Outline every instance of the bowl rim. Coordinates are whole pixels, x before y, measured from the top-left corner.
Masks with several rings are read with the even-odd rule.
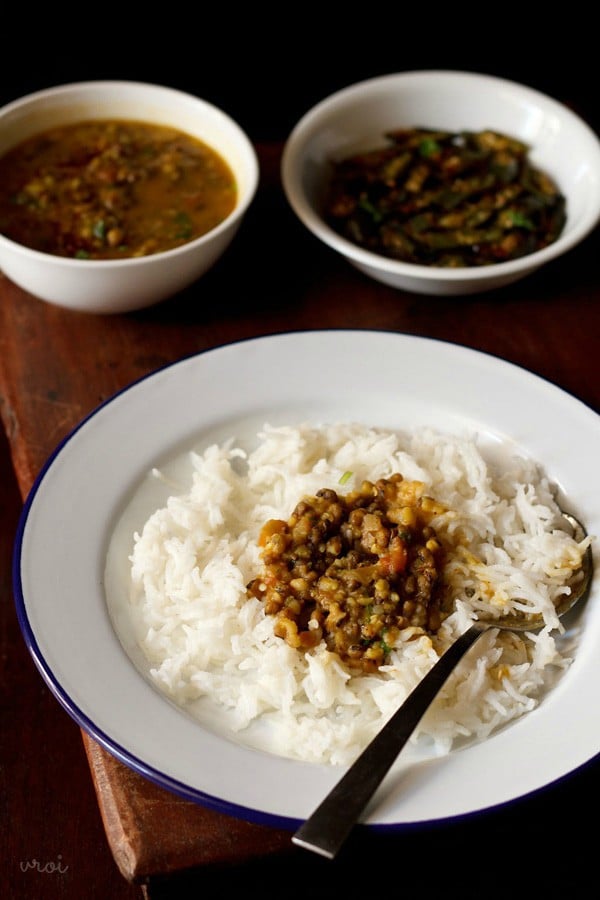
[[[312,234],[356,265],[393,276],[442,282],[465,282],[482,281],[501,276],[508,276],[537,268],[566,252],[584,239],[600,223],[600,138],[587,122],[560,101],[530,86],[496,75],[457,69],[415,69],[375,76],[345,86],[323,98],[306,111],[291,130],[284,145],[281,162],[281,177],[283,189],[289,204],[299,219]],[[519,258],[477,267],[448,268],[410,263],[392,259],[365,249],[338,234],[318,213],[308,200],[302,187],[301,164],[305,146],[317,126],[329,112],[360,94],[395,83],[439,82],[440,78],[452,81],[506,87],[552,111],[578,129],[593,151],[597,170],[595,202],[583,217],[548,246]]]
[[[140,257],[127,257],[120,259],[81,259],[65,257],[28,247],[0,233],[0,246],[28,258],[49,261],[66,268],[84,267],[87,272],[95,268],[106,270],[109,266],[119,268],[147,265],[150,259],[158,266],[158,260],[186,255],[219,237],[221,233],[237,225],[247,212],[257,192],[260,175],[260,168],[256,150],[249,136],[238,122],[222,108],[199,96],[172,86],[143,81],[124,79],[102,79],[67,82],[40,89],[14,99],[0,107],[0,129],[5,118],[19,111],[27,112],[28,106],[32,109],[50,98],[66,96],[82,91],[108,90],[115,92],[125,89],[161,94],[165,97],[176,96],[195,105],[228,125],[237,136],[248,165],[247,180],[243,195],[239,195],[235,206],[224,220],[202,235],[177,247]],[[233,168],[228,158],[227,164]]]

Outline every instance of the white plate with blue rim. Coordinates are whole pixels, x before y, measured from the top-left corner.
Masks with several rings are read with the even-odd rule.
[[[187,799],[249,821],[293,829],[309,815],[339,779],[344,768],[294,760],[245,743],[216,720],[207,723],[194,719],[157,689],[127,626],[128,560],[134,533],[165,498],[147,473],[230,436],[250,440],[263,425],[357,421],[375,427],[404,430],[427,425],[449,433],[468,430],[539,461],[571,512],[581,518],[590,534],[600,535],[600,496],[594,488],[600,454],[600,417],[581,401],[546,380],[496,357],[442,341],[380,331],[324,330],[266,336],[213,349],[164,367],[118,393],[81,422],[50,456],[25,502],[16,537],[13,572],[15,597],[22,633],[40,673],[59,702],[83,729],[114,756],[149,780]],[[600,678],[600,599],[595,581],[584,605],[576,610],[582,634],[570,670],[537,708],[487,739],[439,757],[402,756],[365,813],[364,823],[375,829],[391,830],[478,813],[535,792],[582,767],[600,753],[600,718],[589,715]]]

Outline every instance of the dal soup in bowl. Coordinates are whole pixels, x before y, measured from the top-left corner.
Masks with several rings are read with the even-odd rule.
[[[157,303],[191,285],[215,263],[234,237],[255,194],[258,181],[258,161],[248,137],[227,114],[201,99],[170,88],[140,83],[115,81],[73,84],[42,91],[11,103],[0,111],[0,266],[9,279],[37,297],[60,306],[96,313],[126,312]]]

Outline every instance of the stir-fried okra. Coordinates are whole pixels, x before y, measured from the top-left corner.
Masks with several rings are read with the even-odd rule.
[[[551,178],[531,164],[528,145],[493,130],[455,133],[416,128],[389,132],[387,146],[335,162],[325,213],[333,228],[351,241],[371,251],[402,261],[440,267],[469,267],[493,264],[525,256],[546,246],[558,239],[566,220],[565,198]]]

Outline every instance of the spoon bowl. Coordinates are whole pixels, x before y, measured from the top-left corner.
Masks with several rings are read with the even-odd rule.
[[[331,859],[336,856],[368,802],[409,739],[412,733],[458,663],[482,634],[492,629],[534,632],[540,630],[546,623],[541,615],[512,613],[504,616],[476,619],[445,652],[373,739],[323,801],[292,837],[292,843]],[[562,617],[588,593],[593,569],[591,549],[588,545],[584,552],[581,565],[569,581],[570,591],[565,593],[556,607],[557,616]],[[572,529],[573,536],[578,543],[586,538],[584,526],[573,516],[563,511],[563,517]]]

